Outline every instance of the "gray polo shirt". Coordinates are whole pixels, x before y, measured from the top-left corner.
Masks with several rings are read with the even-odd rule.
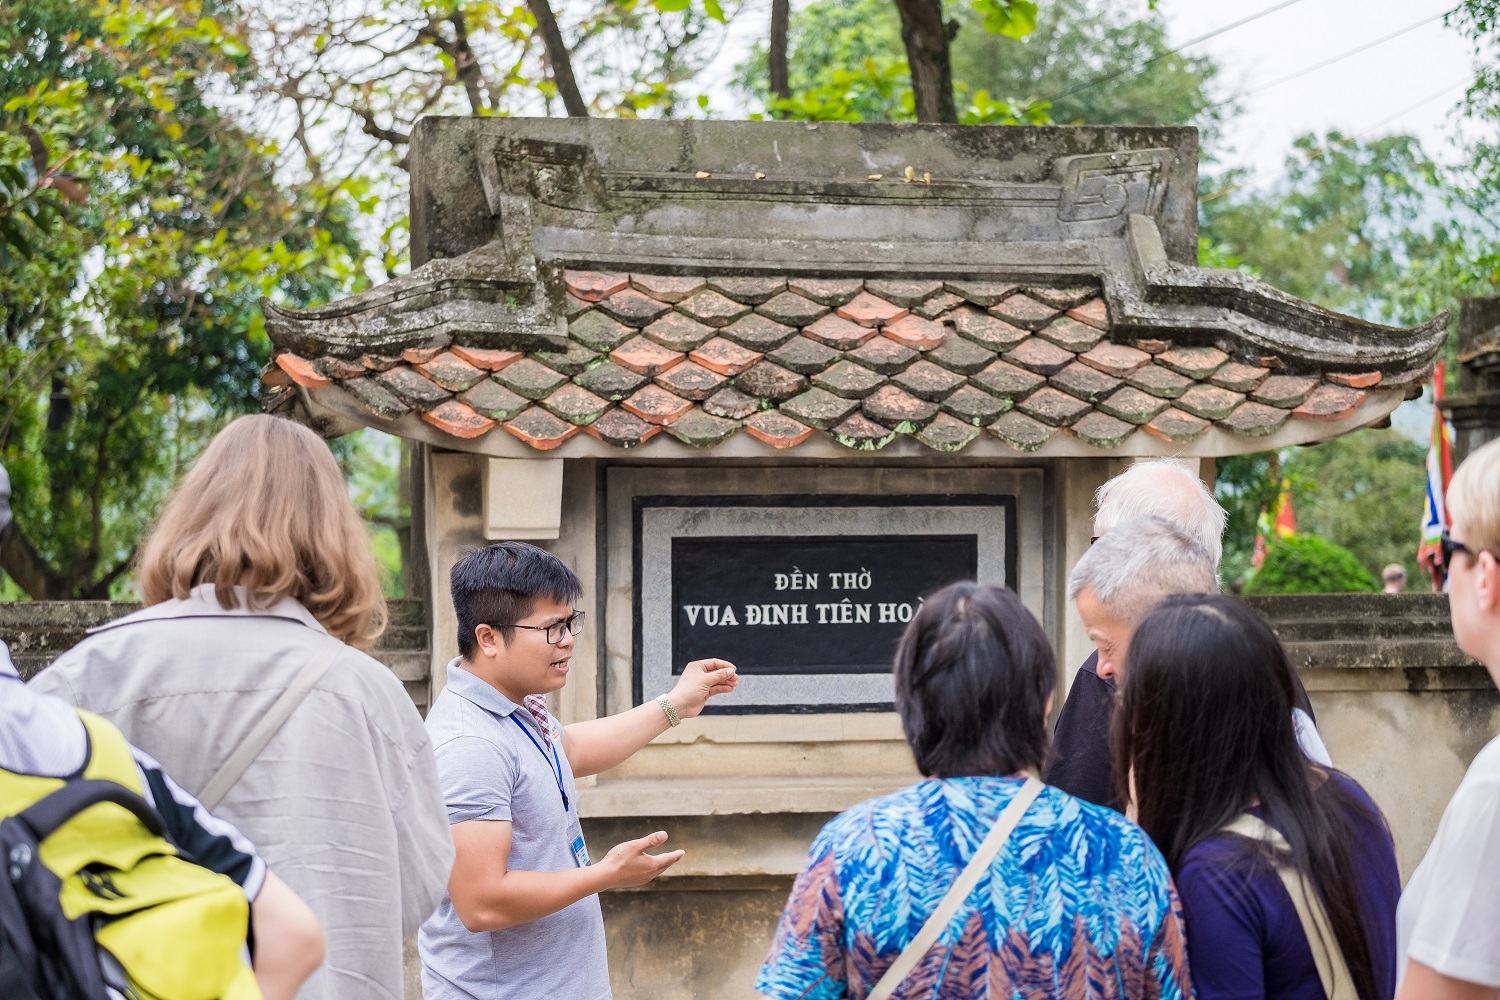
[[[425,719],[436,757],[450,824],[479,820],[512,822],[512,843],[508,868],[520,871],[564,871],[577,866],[573,844],[580,835],[573,773],[560,748],[560,724],[549,716],[557,750],[555,761],[533,716],[467,670],[455,659],[448,667],[448,682]],[[425,1000],[606,1000],[611,997],[602,913],[597,896],[590,896],[558,912],[528,924],[499,931],[475,933],[464,929],[447,894],[419,933]]]

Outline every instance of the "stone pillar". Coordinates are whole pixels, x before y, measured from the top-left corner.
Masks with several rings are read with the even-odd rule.
[[[1461,303],[1459,353],[1459,392],[1444,399],[1440,405],[1454,425],[1454,461],[1455,467],[1477,448],[1500,435],[1500,297],[1465,298]]]

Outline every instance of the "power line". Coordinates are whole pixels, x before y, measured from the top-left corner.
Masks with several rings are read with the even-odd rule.
[[[1464,5],[1460,5],[1454,8],[1420,20],[1394,32],[1341,53],[1272,81],[1248,92],[1244,96],[1248,98],[1272,88],[1299,78],[1393,40],[1411,31],[1451,15]]]
[[[1181,50],[1200,43],[1293,5],[1302,0],[1282,0],[1282,2],[1188,40],[1177,47],[1150,58],[1138,66],[1122,69],[1087,82],[1079,86],[1045,100],[1049,103],[1057,101],[1111,81],[1130,73],[1138,73],[1170,55],[1180,54]]]
[[[1357,140],[1417,109],[1441,97],[1455,89],[1468,83],[1474,78],[1476,74],[1467,74],[1458,80],[1409,105],[1371,125],[1350,137],[1350,141]]]

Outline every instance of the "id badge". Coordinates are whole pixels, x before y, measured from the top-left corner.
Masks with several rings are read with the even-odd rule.
[[[586,867],[592,865],[581,829],[581,825],[575,816],[572,822],[570,830],[570,844],[576,863],[578,867]]]

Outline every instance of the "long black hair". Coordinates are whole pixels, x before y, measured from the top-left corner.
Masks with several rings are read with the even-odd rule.
[[[1355,834],[1346,818],[1364,812],[1366,807],[1304,755],[1298,743],[1293,718],[1293,666],[1270,626],[1245,604],[1226,595],[1185,595],[1168,598],[1141,622],[1131,637],[1114,731],[1116,780],[1123,796],[1129,794],[1132,772],[1138,819],[1177,875],[1188,851],[1258,803],[1265,821],[1284,834],[1291,856],[1278,859],[1304,873],[1321,899],[1360,1000],[1379,1000],[1371,951],[1361,916],[1349,846]],[[1247,848],[1271,860],[1269,846],[1247,841]]]

